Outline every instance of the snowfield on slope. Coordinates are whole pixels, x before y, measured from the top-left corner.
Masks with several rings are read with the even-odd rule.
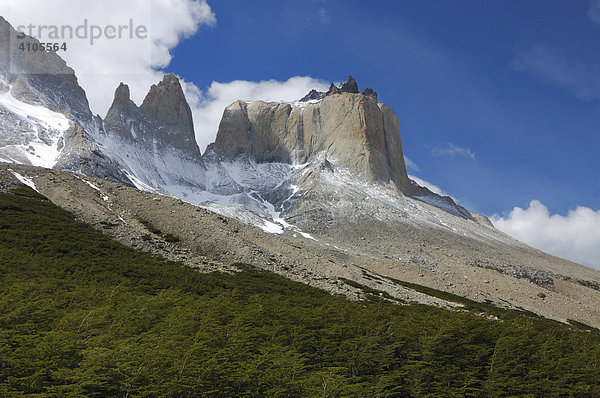
[[[19,127],[28,126],[30,138],[29,142],[22,144],[10,144],[0,148],[0,153],[4,159],[17,163],[19,158],[26,158],[31,165],[48,168],[52,168],[56,163],[63,149],[62,138],[65,132],[70,126],[69,120],[61,113],[53,111],[41,105],[33,105],[20,101],[12,96],[9,90],[0,95],[0,110],[4,109],[19,120]],[[16,142],[23,139],[19,137],[14,137]],[[5,132],[8,136],[11,132]]]

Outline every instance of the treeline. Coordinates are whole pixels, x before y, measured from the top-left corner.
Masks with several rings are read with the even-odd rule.
[[[599,331],[561,324],[524,314],[497,310],[500,320],[491,320],[474,312],[452,311],[419,305],[402,306],[379,300],[353,302],[248,266],[233,274],[201,274],[185,267],[127,248],[81,223],[34,191],[24,187],[0,196],[0,396],[179,397],[347,397],[417,397],[600,396],[600,338]]]

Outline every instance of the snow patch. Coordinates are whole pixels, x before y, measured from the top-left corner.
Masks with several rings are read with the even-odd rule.
[[[304,108],[309,104],[314,104],[318,103],[322,101],[322,99],[313,99],[315,100],[304,101],[300,101],[286,102],[293,106],[300,108]]]
[[[255,226],[268,233],[279,234],[283,234],[283,228],[280,226],[257,215],[240,207],[207,202],[199,207],[201,207],[226,217],[236,219],[246,224]]]
[[[20,182],[34,190],[39,193],[39,191],[31,178],[24,176],[23,176],[17,172],[11,169],[8,169]]]
[[[157,192],[157,190],[139,179],[130,172],[127,170],[123,169],[122,171],[124,172],[137,189],[144,191],[155,193]]]
[[[11,95],[10,90],[0,95],[0,106],[20,118],[30,126],[33,137],[27,144],[17,145],[8,145],[4,147],[22,154],[34,166],[47,168],[51,168],[55,165],[62,150],[62,138],[65,131],[69,128],[70,124],[66,116],[61,113],[53,111],[41,105],[36,105],[28,104],[18,100]]]
[[[57,130],[63,132],[69,128],[69,121],[63,114],[53,111],[41,105],[33,105],[22,102],[13,97],[9,91],[3,94],[0,94],[0,104],[4,106],[6,109],[22,118],[39,124],[48,129]]]
[[[103,200],[104,201],[108,201],[109,199],[109,197],[103,193],[103,191],[95,185],[88,181],[84,179],[81,180],[86,183],[89,186],[100,193]]]
[[[317,241],[318,240],[314,238],[314,237],[307,233],[303,232],[298,229],[298,233],[299,233],[305,238]]]

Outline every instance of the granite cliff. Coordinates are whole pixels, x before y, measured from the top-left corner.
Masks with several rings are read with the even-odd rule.
[[[355,79],[351,78],[339,88],[331,89],[325,94],[312,91],[305,98],[314,98],[296,103],[268,103],[260,101],[236,101],[225,109],[215,142],[206,150],[215,152],[221,160],[228,161],[243,159],[263,163],[271,162],[293,164],[304,164],[317,159],[326,160],[335,167],[345,169],[371,183],[380,182],[391,184],[404,193],[410,193],[411,186],[406,171],[402,148],[398,118],[388,106],[377,102],[372,90],[360,94]]]
[[[201,154],[195,139],[192,114],[178,79],[173,74],[167,74],[157,85],[153,85],[139,108],[130,98],[129,86],[121,83],[116,90],[113,102],[104,119],[104,130],[106,134],[99,139],[103,147],[130,173],[134,183],[169,192],[173,189],[181,190],[184,185],[195,188],[203,186],[205,168],[201,158]]]

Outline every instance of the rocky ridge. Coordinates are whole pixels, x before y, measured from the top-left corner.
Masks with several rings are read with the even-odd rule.
[[[333,82],[327,92],[320,92],[314,89],[313,89],[305,96],[298,102],[305,102],[317,100],[320,100],[329,95],[335,94],[348,93],[359,93],[358,85],[355,79],[350,75],[347,82],[342,84],[338,88]],[[367,88],[361,93],[371,98],[377,102],[378,96],[376,92],[372,88]]]
[[[203,189],[205,168],[195,138],[191,110],[186,100],[179,81],[173,74],[167,74],[160,83],[151,87],[141,106],[137,106],[130,98],[129,87],[122,83],[116,88],[113,102],[104,119],[103,127],[105,134],[97,139],[106,152],[112,154],[120,165],[129,173],[135,184],[174,193],[182,189]]]
[[[351,78],[348,83],[325,94],[322,99],[310,101],[299,106],[288,103],[268,103],[260,101],[237,101],[226,108],[221,121],[215,142],[206,149],[215,152],[221,161],[235,161],[241,159],[245,161],[284,163],[295,165],[307,163],[316,160],[326,160],[337,167],[346,169],[369,182],[380,182],[394,185],[399,191],[409,194],[411,189],[403,156],[398,119],[392,110],[384,104],[380,104],[371,96],[358,93],[357,83]]]
[[[0,116],[0,158],[15,162],[63,169],[101,177],[107,177],[127,183],[128,179],[111,157],[99,150],[96,139],[102,131],[102,121],[100,117],[92,115],[85,92],[79,85],[75,73],[56,53],[48,52],[21,51],[18,47],[23,42],[40,43],[35,38],[27,37],[19,40],[16,30],[0,15]]]

